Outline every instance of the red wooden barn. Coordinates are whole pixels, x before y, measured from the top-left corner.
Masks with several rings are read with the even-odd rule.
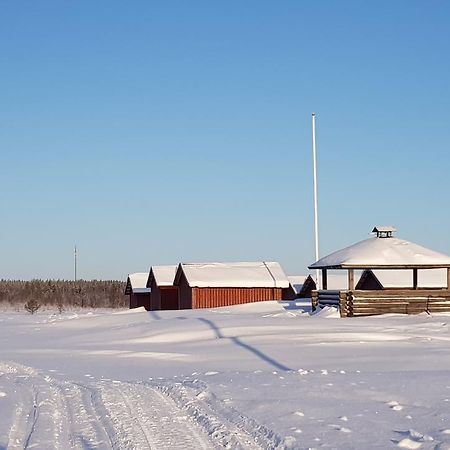
[[[129,308],[145,307],[146,311],[150,309],[150,289],[146,287],[147,277],[148,279],[148,273],[134,273],[128,275],[125,291],[125,295],[129,295]]]
[[[175,277],[174,285],[179,287],[179,309],[189,309],[219,307],[254,302],[276,300],[282,300],[282,290],[289,287],[289,282],[280,265],[276,262],[240,262],[236,263],[199,263],[179,264]]]
[[[146,286],[151,289],[150,310],[172,310],[179,309],[178,287],[174,285],[174,280],[177,267],[176,265],[168,265],[166,266],[152,266],[148,278]]]

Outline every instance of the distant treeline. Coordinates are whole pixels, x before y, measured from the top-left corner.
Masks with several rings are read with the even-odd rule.
[[[124,282],[112,280],[108,281],[101,281],[95,280],[91,281],[41,280],[22,281],[10,280],[0,280],[0,305],[11,306],[17,309],[22,309],[28,301],[34,301],[43,306],[53,306],[61,310],[66,307],[111,308],[116,308],[128,306],[128,297],[124,295],[125,284]]]

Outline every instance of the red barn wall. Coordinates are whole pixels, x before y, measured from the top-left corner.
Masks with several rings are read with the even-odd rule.
[[[150,304],[151,306],[150,310],[174,310],[179,309],[179,303],[178,292],[179,290],[177,286],[158,286],[153,278],[152,280],[151,287],[151,300]]]
[[[156,283],[154,278],[153,278],[150,286],[151,290],[150,310],[160,310],[161,308],[161,293],[159,288]]]
[[[179,284],[178,283],[179,291],[179,309],[191,309],[192,307],[192,288],[189,286],[185,276],[183,272],[180,277]]]
[[[179,309],[179,297],[178,292],[179,290],[177,286],[162,286],[158,289],[160,289],[161,306],[160,310],[175,310]]]
[[[150,310],[150,293],[131,293],[130,296],[130,309],[144,306],[146,310]]]
[[[212,308],[217,307],[226,306],[263,301],[282,300],[282,288],[212,288],[210,287],[206,288],[190,287],[183,272],[178,282],[179,292],[179,304],[180,309]]]
[[[283,300],[293,300],[297,298],[297,295],[293,287],[291,285],[290,287],[282,289],[282,294]]]
[[[248,303],[261,301],[282,300],[282,288],[192,288],[192,308],[210,308]]]

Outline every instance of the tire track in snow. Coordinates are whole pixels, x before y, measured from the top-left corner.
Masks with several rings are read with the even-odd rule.
[[[9,436],[8,449],[24,449],[32,447],[50,449],[109,449],[113,447],[99,417],[95,414],[95,410],[89,395],[83,395],[83,389],[75,384],[67,382],[58,382],[50,377],[41,375],[34,369],[16,364],[10,364],[0,363],[0,370],[12,379],[17,386],[18,402],[14,415]]]
[[[271,430],[231,408],[207,390],[206,385],[193,382],[185,383],[162,382],[146,383],[136,383],[103,381],[91,384],[83,384],[57,380],[42,374],[37,370],[16,364],[7,364],[0,362],[0,368],[17,386],[18,401],[9,436],[8,449],[14,450],[28,448],[97,450],[116,449],[124,450],[139,449],[164,450],[168,448],[188,450],[227,448],[247,450],[276,449],[284,448],[282,439]]]
[[[67,408],[72,426],[71,437],[73,442],[79,447],[83,449],[114,449],[119,448],[114,445],[115,435],[114,429],[109,425],[105,411],[99,408],[99,404],[96,398],[98,394],[96,389],[90,387],[82,384],[65,382],[67,404],[70,403],[70,407]]]
[[[158,385],[159,389],[174,400],[180,408],[184,409],[195,421],[203,426],[221,447],[246,450],[277,449],[286,448],[284,440],[270,429],[226,404],[209,391],[205,383],[198,381],[193,382],[175,383],[163,383]],[[296,447],[289,444],[290,449]]]
[[[22,390],[19,394],[18,403],[13,418],[8,438],[8,444],[7,448],[13,450],[25,448],[25,442],[29,441],[31,433],[30,420],[30,416],[32,412],[29,405],[32,404],[33,394],[28,390]]]
[[[149,448],[153,450],[161,450],[169,448],[180,448],[188,450],[207,449],[216,448],[206,432],[189,418],[172,400],[153,387],[130,383],[122,383],[110,385],[103,384],[99,387],[103,403],[113,424],[119,431],[116,436],[121,441],[117,443],[121,449],[138,449]]]
[[[29,445],[34,432],[36,427],[36,423],[38,419],[39,415],[40,409],[38,406],[38,396],[37,392],[34,392],[33,405],[33,407],[29,416],[29,421],[30,425],[29,427],[29,431],[24,444],[24,448],[27,449]]]
[[[26,368],[1,363],[0,369],[7,378],[11,378],[11,382],[16,385],[16,393],[18,397],[18,403],[13,415],[13,421],[12,421],[8,438],[8,449],[25,449],[32,446],[37,422],[40,416],[42,406],[43,408],[43,419],[49,412],[46,403],[40,400],[39,389],[37,388],[33,379],[33,371]]]

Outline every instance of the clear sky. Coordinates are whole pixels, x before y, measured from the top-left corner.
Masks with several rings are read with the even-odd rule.
[[[0,3],[0,278],[71,278],[73,274],[73,244],[79,247],[79,276],[85,278],[125,278],[128,272],[147,271],[150,265],[196,261],[278,260],[289,274],[302,274],[314,260],[312,196],[311,112],[317,113],[321,255],[366,238],[374,224],[398,226],[399,236],[450,255],[450,2],[444,0],[348,1],[202,1],[30,0]]]

